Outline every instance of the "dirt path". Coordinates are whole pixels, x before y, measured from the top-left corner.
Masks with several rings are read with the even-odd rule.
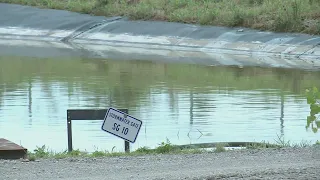
[[[221,153],[214,153],[175,155],[160,155],[150,156],[128,157],[90,158],[71,158],[58,160],[52,159],[42,159],[37,162],[21,162],[20,160],[10,161],[0,160],[0,168],[1,180],[12,180],[16,179],[23,180],[34,180],[38,179],[45,180],[52,180],[56,179],[69,180],[89,180],[134,179],[139,179],[143,180],[148,179],[243,179],[305,179],[320,179],[320,147],[314,147],[310,148],[302,148],[296,149],[290,148],[286,149],[246,150]]]

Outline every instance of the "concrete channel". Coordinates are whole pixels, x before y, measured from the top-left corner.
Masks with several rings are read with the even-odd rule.
[[[131,21],[124,17],[110,17],[94,16],[59,10],[51,10],[19,5],[0,3],[0,56],[7,56],[15,55],[40,57],[79,56],[91,58],[103,58],[125,60],[148,60],[164,62],[184,63],[201,64],[211,66],[225,65],[230,66],[248,66],[294,68],[320,70],[320,36],[315,36],[303,34],[298,34],[263,32],[244,28],[234,28],[203,26],[166,22],[136,21]]]

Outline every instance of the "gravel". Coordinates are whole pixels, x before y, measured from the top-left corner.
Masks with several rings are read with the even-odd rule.
[[[34,180],[38,179],[45,180],[84,180],[119,179],[123,180],[127,179],[134,180],[161,179],[165,180],[178,179],[212,180],[219,179],[295,179],[299,180],[320,179],[320,147],[309,147],[307,148],[294,148],[274,149],[252,150],[238,150],[219,153],[186,154],[166,155],[151,155],[139,156],[117,157],[91,158],[43,159],[36,161],[28,162],[21,160],[0,160],[0,180]]]

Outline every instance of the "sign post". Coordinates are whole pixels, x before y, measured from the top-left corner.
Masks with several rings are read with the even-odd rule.
[[[125,140],[126,141],[133,143],[135,142],[138,135],[141,127],[142,125],[142,121],[131,116],[121,111],[114,108],[109,108],[104,118],[104,121],[101,128],[102,130],[114,135]]]

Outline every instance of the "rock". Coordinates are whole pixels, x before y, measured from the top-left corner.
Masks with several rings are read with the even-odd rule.
[[[20,161],[25,162],[30,162],[30,160],[28,159],[23,159]]]

